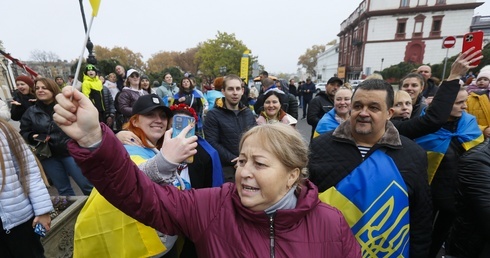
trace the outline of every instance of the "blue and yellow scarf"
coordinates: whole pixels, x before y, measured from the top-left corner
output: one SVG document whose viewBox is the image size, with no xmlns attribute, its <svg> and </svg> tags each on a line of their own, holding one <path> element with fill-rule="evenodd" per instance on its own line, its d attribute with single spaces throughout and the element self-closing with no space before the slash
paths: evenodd
<svg viewBox="0 0 490 258">
<path fill-rule="evenodd" d="M 409 257 L 409 232 L 410 228 L 409 217 L 409 203 L 407 187 L 395 163 L 387 154 L 380 150 L 376 150 L 346 177 L 335 186 L 318 195 L 321 201 L 337 208 L 342 212 L 361 247 L 363 257 Z"/>
<path fill-rule="evenodd" d="M 455 137 L 465 150 L 468 150 L 481 143 L 484 141 L 484 136 L 479 128 L 475 117 L 465 112 L 464 111 L 458 122 L 457 128 L 454 133 L 446 129 L 442 128 L 434 133 L 415 139 L 415 142 L 427 151 L 428 161 L 428 174 L 429 184 L 431 183 L 440 164 L 450 144 L 452 138 Z"/>
<path fill-rule="evenodd" d="M 335 130 L 340 124 L 335 118 L 336 114 L 336 113 L 335 109 L 331 109 L 330 111 L 325 114 L 324 115 L 319 121 L 315 130 L 313 138 L 314 138 L 320 135 L 329 131 Z"/>
</svg>

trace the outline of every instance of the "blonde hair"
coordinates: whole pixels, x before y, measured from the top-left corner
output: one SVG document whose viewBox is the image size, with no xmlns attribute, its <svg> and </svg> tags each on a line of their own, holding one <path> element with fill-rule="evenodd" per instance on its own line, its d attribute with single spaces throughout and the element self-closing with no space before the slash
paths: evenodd
<svg viewBox="0 0 490 258">
<path fill-rule="evenodd" d="M 239 146 L 240 151 L 245 140 L 251 136 L 258 137 L 257 143 L 261 145 L 279 159 L 288 170 L 292 170 L 297 168 L 301 171 L 295 184 L 298 184 L 298 190 L 300 185 L 304 183 L 304 180 L 308 178 L 307 166 L 308 162 L 308 147 L 305 141 L 299 132 L 289 125 L 281 123 L 276 123 L 272 124 L 265 124 L 253 127 L 242 136 Z"/>
<path fill-rule="evenodd" d="M 396 103 L 398 99 L 402 97 L 406 97 L 410 98 L 411 101 L 411 97 L 406 91 L 400 90 L 399 90 L 395 92 L 394 99 L 395 103 Z"/>
<path fill-rule="evenodd" d="M 381 74 L 377 73 L 374 73 L 370 75 L 365 78 L 365 80 L 374 79 L 378 79 L 383 80 L 383 76 Z"/>
</svg>

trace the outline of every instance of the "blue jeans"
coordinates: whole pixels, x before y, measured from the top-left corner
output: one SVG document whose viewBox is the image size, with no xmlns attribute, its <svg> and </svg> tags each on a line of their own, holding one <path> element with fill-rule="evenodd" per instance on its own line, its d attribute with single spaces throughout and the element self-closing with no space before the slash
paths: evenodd
<svg viewBox="0 0 490 258">
<path fill-rule="evenodd" d="M 89 195 L 93 187 L 91 183 L 83 175 L 80 169 L 76 164 L 72 156 L 66 157 L 52 157 L 41 161 L 44 170 L 47 175 L 52 181 L 60 196 L 74 196 L 75 192 L 71 186 L 69 176 L 71 176 L 80 188 L 84 195 Z"/>
</svg>

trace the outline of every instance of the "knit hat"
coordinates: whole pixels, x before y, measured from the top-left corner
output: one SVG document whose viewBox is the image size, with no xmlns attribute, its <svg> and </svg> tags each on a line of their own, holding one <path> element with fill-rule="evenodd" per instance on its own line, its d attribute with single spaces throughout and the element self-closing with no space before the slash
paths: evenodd
<svg viewBox="0 0 490 258">
<path fill-rule="evenodd" d="M 149 77 L 146 75 L 141 75 L 140 77 L 140 81 L 141 80 L 145 79 L 149 81 Z"/>
<path fill-rule="evenodd" d="M 480 78 L 484 77 L 490 80 L 490 70 L 483 70 L 485 71 L 480 71 L 480 73 L 478 74 L 477 81 Z"/>
<path fill-rule="evenodd" d="M 94 65 L 90 64 L 89 64 L 87 65 L 86 65 L 84 73 L 87 74 L 88 71 L 95 71 L 97 73 L 98 70 L 97 69 Z"/>
<path fill-rule="evenodd" d="M 19 76 L 15 79 L 16 83 L 18 81 L 22 81 L 28 85 L 29 85 L 30 88 L 34 88 L 34 83 L 32 79 L 27 76 L 23 75 Z"/>
</svg>

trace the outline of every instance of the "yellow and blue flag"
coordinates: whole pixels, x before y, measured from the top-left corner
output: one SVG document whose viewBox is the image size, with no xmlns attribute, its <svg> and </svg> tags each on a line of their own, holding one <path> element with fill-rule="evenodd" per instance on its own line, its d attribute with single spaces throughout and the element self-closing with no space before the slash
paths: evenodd
<svg viewBox="0 0 490 258">
<path fill-rule="evenodd" d="M 159 237 L 156 230 L 141 223 L 130 217 L 112 205 L 94 188 L 77 218 L 74 231 L 74 248 L 73 252 L 74 258 L 81 257 L 125 257 L 129 258 L 138 257 L 151 257 L 163 253 L 166 249 Z M 126 149 L 130 155 L 132 160 L 135 164 L 139 164 L 156 155 L 152 150 L 134 146 L 125 145 Z"/>
<path fill-rule="evenodd" d="M 428 170 L 428 175 L 429 183 L 430 185 L 442 160 L 450 144 L 452 138 L 455 137 L 465 150 L 468 150 L 481 143 L 484 141 L 484 137 L 478 125 L 475 117 L 465 112 L 464 111 L 460 119 L 459 119 L 456 131 L 452 132 L 443 128 L 434 133 L 415 139 L 415 142 L 427 151 L 428 163 L 429 161 Z"/>
<path fill-rule="evenodd" d="M 363 257 L 409 257 L 409 232 L 410 228 L 409 217 L 409 201 L 407 187 L 395 163 L 387 154 L 380 150 L 376 150 L 346 177 L 335 186 L 330 188 L 319 195 L 320 200 L 340 210 L 346 219 L 361 247 Z"/>
<path fill-rule="evenodd" d="M 335 130 L 340 124 L 340 123 L 335 119 L 336 113 L 335 109 L 331 109 L 329 112 L 325 113 L 318 123 L 316 128 L 314 132 L 313 138 L 314 138 L 320 135 L 329 131 Z"/>
</svg>

